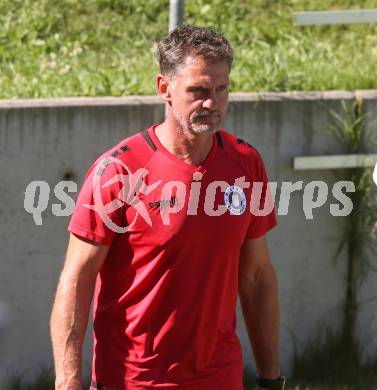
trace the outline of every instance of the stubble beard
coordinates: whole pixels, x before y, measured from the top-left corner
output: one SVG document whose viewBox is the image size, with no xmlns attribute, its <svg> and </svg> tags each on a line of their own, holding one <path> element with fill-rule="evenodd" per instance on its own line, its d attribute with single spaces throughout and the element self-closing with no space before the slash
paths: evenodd
<svg viewBox="0 0 377 390">
<path fill-rule="evenodd" d="M 220 124 L 220 120 L 217 125 L 201 124 L 190 121 L 185 120 L 182 113 L 177 111 L 173 110 L 173 115 L 177 122 L 179 123 L 180 127 L 179 131 L 182 132 L 190 133 L 196 135 L 209 135 L 213 134 L 217 131 Z M 200 111 L 197 115 L 201 115 Z"/>
</svg>

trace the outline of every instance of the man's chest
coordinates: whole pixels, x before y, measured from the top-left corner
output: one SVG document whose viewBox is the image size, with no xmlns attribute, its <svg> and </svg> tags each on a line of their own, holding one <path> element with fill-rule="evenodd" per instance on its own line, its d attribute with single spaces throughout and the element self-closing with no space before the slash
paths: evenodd
<svg viewBox="0 0 377 390">
<path fill-rule="evenodd" d="M 241 245 L 252 218 L 250 211 L 250 196 L 252 183 L 248 183 L 244 173 L 236 164 L 220 162 L 212 164 L 208 169 L 180 169 L 170 164 L 160 164 L 153 166 L 152 162 L 146 167 L 147 173 L 144 177 L 139 193 L 134 193 L 133 204 L 125 210 L 125 221 L 129 227 L 130 239 L 155 241 L 158 245 L 168 245 L 176 241 L 195 243 L 204 241 L 210 245 L 222 242 L 231 242 Z"/>
</svg>

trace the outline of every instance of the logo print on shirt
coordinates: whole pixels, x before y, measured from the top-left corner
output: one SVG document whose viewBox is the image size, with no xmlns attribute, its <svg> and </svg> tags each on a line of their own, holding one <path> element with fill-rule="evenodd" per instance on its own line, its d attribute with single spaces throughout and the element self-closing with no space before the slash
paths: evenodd
<svg viewBox="0 0 377 390">
<path fill-rule="evenodd" d="M 161 209 L 163 208 L 176 206 L 177 200 L 175 196 L 172 196 L 170 199 L 158 201 L 148 203 L 150 207 L 160 207 Z"/>
<path fill-rule="evenodd" d="M 224 194 L 224 198 L 225 204 L 230 213 L 234 215 L 239 215 L 243 214 L 246 208 L 246 197 L 241 187 L 235 186 L 229 186 L 226 190 Z"/>
</svg>

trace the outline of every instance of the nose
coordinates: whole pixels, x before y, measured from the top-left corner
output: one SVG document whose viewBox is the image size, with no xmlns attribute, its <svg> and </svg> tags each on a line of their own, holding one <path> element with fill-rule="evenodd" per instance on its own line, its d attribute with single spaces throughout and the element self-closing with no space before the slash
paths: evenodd
<svg viewBox="0 0 377 390">
<path fill-rule="evenodd" d="M 207 110 L 212 111 L 216 109 L 217 109 L 217 104 L 214 98 L 213 97 L 209 97 L 203 101 L 202 107 Z"/>
</svg>

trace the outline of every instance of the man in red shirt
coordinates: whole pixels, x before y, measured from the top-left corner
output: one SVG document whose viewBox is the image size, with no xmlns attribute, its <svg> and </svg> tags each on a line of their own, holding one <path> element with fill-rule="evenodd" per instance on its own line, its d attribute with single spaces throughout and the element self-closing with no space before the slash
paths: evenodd
<svg viewBox="0 0 377 390">
<path fill-rule="evenodd" d="M 242 352 L 236 333 L 236 303 L 239 296 L 258 371 L 258 389 L 282 389 L 285 381 L 279 376 L 278 347 L 279 313 L 277 280 L 269 256 L 266 234 L 276 223 L 274 212 L 268 199 L 267 178 L 261 158 L 252 146 L 220 128 L 227 109 L 230 71 L 233 58 L 232 48 L 224 37 L 210 29 L 186 25 L 176 29 L 158 44 L 158 56 L 161 72 L 157 77 L 158 94 L 166 102 L 167 118 L 164 122 L 126 139 L 99 157 L 88 171 L 69 225 L 70 239 L 65 263 L 58 287 L 51 320 L 51 329 L 56 375 L 56 389 L 77 390 L 82 388 L 81 368 L 82 346 L 91 302 L 94 292 L 94 339 L 91 389 L 118 390 L 179 388 L 197 390 L 242 390 Z"/>
</svg>

